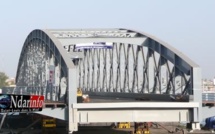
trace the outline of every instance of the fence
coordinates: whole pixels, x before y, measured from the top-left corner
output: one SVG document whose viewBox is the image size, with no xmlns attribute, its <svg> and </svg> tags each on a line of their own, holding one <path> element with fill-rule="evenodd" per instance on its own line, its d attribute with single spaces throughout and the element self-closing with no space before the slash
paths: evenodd
<svg viewBox="0 0 215 134">
<path fill-rule="evenodd" d="M 215 93 L 203 93 L 202 96 L 202 100 L 205 101 L 212 101 L 210 102 L 214 101 L 215 103 Z"/>
</svg>

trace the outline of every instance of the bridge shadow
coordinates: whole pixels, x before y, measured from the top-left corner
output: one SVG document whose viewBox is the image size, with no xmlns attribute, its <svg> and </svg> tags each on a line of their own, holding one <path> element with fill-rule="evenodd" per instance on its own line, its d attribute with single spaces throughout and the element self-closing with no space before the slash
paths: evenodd
<svg viewBox="0 0 215 134">
<path fill-rule="evenodd" d="M 133 129 L 128 129 L 118 130 L 114 129 L 110 126 L 104 126 L 106 127 L 102 126 L 92 126 L 94 127 L 90 126 L 81 126 L 78 128 L 79 130 L 78 132 L 74 132 L 74 134 L 131 134 L 133 133 Z"/>
</svg>

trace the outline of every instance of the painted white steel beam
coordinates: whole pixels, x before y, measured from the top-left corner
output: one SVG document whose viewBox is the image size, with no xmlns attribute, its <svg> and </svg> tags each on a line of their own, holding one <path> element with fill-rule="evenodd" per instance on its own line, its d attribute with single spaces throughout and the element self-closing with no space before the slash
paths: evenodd
<svg viewBox="0 0 215 134">
<path fill-rule="evenodd" d="M 125 103 L 84 103 L 72 104 L 71 109 L 72 107 L 72 112 L 75 108 L 79 113 L 84 113 L 86 112 L 93 113 L 93 114 L 97 112 L 95 111 L 103 111 L 103 112 L 107 111 L 111 111 L 111 110 L 117 113 L 117 111 L 121 112 L 121 114 L 125 114 L 126 116 L 126 112 L 122 112 L 122 110 L 132 112 L 132 111 L 136 110 L 137 113 L 143 110 L 147 111 L 157 111 L 158 114 L 163 115 L 161 112 L 168 112 L 172 111 L 173 112 L 176 110 L 180 111 L 184 109 L 186 110 L 191 109 L 199 108 L 199 104 L 195 102 L 183 103 L 185 102 L 174 102 L 170 103 L 166 102 L 140 102 L 142 103 L 136 102 L 127 102 Z M 67 113 L 66 109 L 68 108 L 43 108 L 43 110 L 39 112 L 36 112 L 36 113 L 48 116 L 52 116 L 52 117 L 64 120 L 68 120 L 67 117 Z M 175 120 L 170 118 L 167 120 L 173 121 Z"/>
<path fill-rule="evenodd" d="M 78 110 L 77 115 L 77 122 L 80 123 L 90 123 L 109 122 L 183 122 L 188 122 L 192 119 L 192 115 L 189 114 L 189 110 L 187 109 L 158 109 L 154 110 L 146 109 L 135 109 L 133 110 L 85 110 L 87 111 Z"/>
<path fill-rule="evenodd" d="M 113 42 L 118 43 L 133 44 L 139 45 L 143 43 L 147 38 L 145 37 L 135 37 L 131 38 L 114 37 L 110 38 L 60 38 L 58 39 L 61 44 L 63 44 L 65 46 L 73 44 L 82 43 L 97 42 Z"/>
<path fill-rule="evenodd" d="M 118 102 L 120 103 L 82 103 L 72 104 L 72 108 L 79 109 L 120 109 L 124 108 L 128 109 L 137 108 L 144 108 L 157 109 L 155 108 L 164 109 L 181 108 L 197 108 L 199 107 L 199 103 L 195 102 L 188 102 L 190 103 L 182 102 L 127 102 L 122 103 Z"/>
<path fill-rule="evenodd" d="M 67 116 L 68 112 L 67 113 L 68 109 L 64 108 L 43 108 L 43 110 L 38 112 L 35 112 L 35 113 L 43 115 L 48 116 L 59 119 L 64 120 L 69 120 L 67 119 L 68 115 Z"/>
</svg>

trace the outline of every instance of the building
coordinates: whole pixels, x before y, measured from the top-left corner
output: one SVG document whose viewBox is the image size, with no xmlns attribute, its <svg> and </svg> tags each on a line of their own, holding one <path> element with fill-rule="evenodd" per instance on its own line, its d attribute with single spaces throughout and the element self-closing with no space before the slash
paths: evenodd
<svg viewBox="0 0 215 134">
<path fill-rule="evenodd" d="M 215 93 L 215 79 L 213 80 L 203 79 L 202 82 L 202 88 L 203 92 L 210 92 Z"/>
<path fill-rule="evenodd" d="M 15 78 L 7 78 L 9 79 L 5 79 L 7 80 L 5 81 L 9 87 L 16 87 L 15 82 Z"/>
</svg>

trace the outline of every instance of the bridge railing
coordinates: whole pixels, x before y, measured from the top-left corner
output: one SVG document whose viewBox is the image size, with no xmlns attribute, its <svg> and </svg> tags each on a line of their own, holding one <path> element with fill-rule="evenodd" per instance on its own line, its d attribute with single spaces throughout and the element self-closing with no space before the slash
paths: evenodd
<svg viewBox="0 0 215 134">
<path fill-rule="evenodd" d="M 202 100 L 205 101 L 210 102 L 214 102 L 215 104 L 215 93 L 202 93 Z"/>
<path fill-rule="evenodd" d="M 34 87 L 21 86 L 17 86 L 15 87 L 3 87 L 2 89 L 2 93 L 5 94 L 21 94 L 25 95 L 34 94 L 41 94 L 41 95 L 43 94 L 43 90 L 41 89 L 45 89 L 48 87 L 38 87 L 34 86 Z"/>
</svg>

